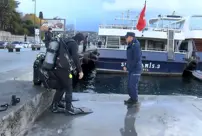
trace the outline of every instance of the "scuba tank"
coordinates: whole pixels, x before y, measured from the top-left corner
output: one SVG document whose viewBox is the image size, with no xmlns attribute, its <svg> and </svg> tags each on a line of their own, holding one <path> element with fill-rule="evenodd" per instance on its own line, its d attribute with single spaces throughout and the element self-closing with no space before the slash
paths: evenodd
<svg viewBox="0 0 202 136">
<path fill-rule="evenodd" d="M 51 41 L 49 44 L 49 46 L 46 52 L 45 59 L 42 66 L 45 70 L 50 70 L 54 69 L 57 56 L 57 55 L 59 48 L 59 43 L 56 41 Z"/>
</svg>

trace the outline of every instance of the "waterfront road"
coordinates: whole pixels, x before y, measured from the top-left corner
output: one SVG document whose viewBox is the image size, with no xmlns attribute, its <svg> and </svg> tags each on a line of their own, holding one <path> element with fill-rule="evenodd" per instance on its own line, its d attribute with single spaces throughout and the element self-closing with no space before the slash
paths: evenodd
<svg viewBox="0 0 202 136">
<path fill-rule="evenodd" d="M 202 108 L 201 110 L 202 105 L 201 100 L 191 96 L 148 96 L 144 95 L 140 96 L 141 105 L 138 107 L 128 108 L 123 104 L 123 100 L 127 98 L 127 95 L 100 94 L 78 94 L 74 95 L 81 100 L 73 105 L 80 106 L 85 106 L 89 108 L 93 109 L 94 113 L 88 115 L 82 116 L 66 116 L 62 114 L 54 114 L 48 111 L 42 116 L 38 120 L 34 125 L 28 132 L 26 136 L 200 136 L 202 133 Z"/>
<path fill-rule="evenodd" d="M 8 51 L 6 50 L 0 50 L 0 73 L 5 72 L 6 72 L 17 69 L 21 69 L 25 68 L 29 66 L 32 66 L 34 59 L 35 61 L 36 55 L 40 52 L 46 51 L 43 49 L 40 51 L 31 51 L 31 49 L 29 48 L 25 48 L 24 50 L 23 48 L 21 52 L 16 52 L 8 53 Z"/>
</svg>

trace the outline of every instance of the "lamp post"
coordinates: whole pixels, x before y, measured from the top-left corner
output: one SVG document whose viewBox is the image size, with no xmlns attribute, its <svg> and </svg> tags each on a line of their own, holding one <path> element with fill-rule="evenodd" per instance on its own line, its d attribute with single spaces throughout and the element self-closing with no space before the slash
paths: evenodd
<svg viewBox="0 0 202 136">
<path fill-rule="evenodd" d="M 43 18 L 43 12 L 40 11 L 39 13 L 40 23 L 39 29 L 40 33 L 40 44 L 41 42 L 41 22 Z"/>
<path fill-rule="evenodd" d="M 34 22 L 33 23 L 35 28 L 36 21 L 36 17 L 35 19 L 36 15 L 36 0 L 32 0 L 34 3 Z"/>
<path fill-rule="evenodd" d="M 34 22 L 33 20 L 34 28 L 34 43 L 36 43 L 36 34 L 35 33 L 36 29 L 35 31 L 36 19 L 36 0 L 32 0 L 34 3 Z"/>
</svg>

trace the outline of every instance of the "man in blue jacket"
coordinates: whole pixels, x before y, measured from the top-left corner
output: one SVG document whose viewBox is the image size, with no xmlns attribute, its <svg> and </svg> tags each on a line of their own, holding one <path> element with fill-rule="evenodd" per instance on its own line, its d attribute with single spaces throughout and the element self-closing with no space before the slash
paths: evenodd
<svg viewBox="0 0 202 136">
<path fill-rule="evenodd" d="M 130 97 L 128 100 L 124 101 L 126 105 L 127 104 L 138 104 L 138 86 L 140 78 L 142 71 L 142 54 L 141 47 L 139 42 L 135 37 L 135 33 L 131 32 L 128 32 L 126 35 L 126 41 L 128 46 L 127 49 L 127 58 L 126 67 L 123 67 L 123 70 L 126 71 L 127 69 L 128 73 L 128 93 Z"/>
</svg>

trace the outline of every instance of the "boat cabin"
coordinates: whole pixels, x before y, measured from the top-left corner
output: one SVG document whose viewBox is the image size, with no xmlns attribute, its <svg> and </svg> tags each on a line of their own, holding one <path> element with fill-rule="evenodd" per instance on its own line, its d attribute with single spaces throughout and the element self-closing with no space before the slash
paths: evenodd
<svg viewBox="0 0 202 136">
<path fill-rule="evenodd" d="M 99 34 L 102 40 L 105 48 L 109 48 L 126 49 L 125 37 L 124 36 L 128 31 L 132 31 L 136 33 L 136 36 L 140 43 L 143 51 L 164 51 L 164 52 L 168 51 L 168 30 L 173 30 L 174 32 L 174 37 L 172 37 L 173 47 L 174 52 L 184 53 L 185 52 L 189 52 L 190 56 L 192 51 L 195 50 L 202 52 L 202 25 L 201 27 L 202 20 L 202 16 L 196 15 L 190 16 L 185 18 L 185 17 L 174 15 L 170 15 L 164 16 L 158 15 L 158 17 L 150 19 L 147 24 L 147 26 L 143 32 L 138 32 L 134 26 L 128 27 L 125 25 L 113 25 L 110 29 L 109 24 L 107 29 L 105 28 L 106 33 L 105 33 L 101 31 L 104 31 L 104 26 L 98 30 L 102 29 Z M 132 20 L 128 20 L 131 21 L 138 21 L 134 19 Z M 134 24 L 136 23 L 131 23 Z M 164 37 L 161 36 L 163 35 Z"/>
</svg>

